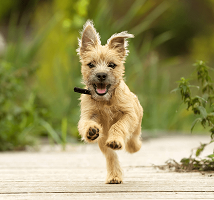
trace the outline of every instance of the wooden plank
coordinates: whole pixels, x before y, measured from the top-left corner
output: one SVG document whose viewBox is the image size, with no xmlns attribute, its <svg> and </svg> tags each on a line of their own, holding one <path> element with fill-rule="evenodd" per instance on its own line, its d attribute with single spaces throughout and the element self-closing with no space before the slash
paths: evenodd
<svg viewBox="0 0 214 200">
<path fill-rule="evenodd" d="M 214 172 L 210 172 L 203 174 L 194 172 L 192 173 L 179 173 L 157 170 L 148 163 L 153 163 L 158 160 L 158 163 L 164 164 L 166 157 L 172 154 L 182 158 L 185 152 L 180 150 L 181 146 L 189 144 L 192 139 L 186 143 L 184 139 L 180 140 L 180 146 L 177 137 L 176 142 L 177 146 L 171 144 L 175 139 L 171 138 L 166 140 L 160 139 L 155 139 L 154 143 L 155 147 L 151 146 L 152 142 L 145 144 L 141 151 L 136 154 L 130 155 L 123 152 L 119 152 L 119 156 L 124 173 L 124 183 L 116 185 L 104 184 L 106 174 L 105 159 L 96 145 L 74 146 L 71 151 L 62 152 L 58 151 L 48 152 L 12 152 L 0 153 L 0 199 L 4 200 L 13 199 L 77 199 L 214 199 Z M 167 156 L 157 157 L 157 155 L 165 154 Z M 170 152 L 169 154 L 165 151 L 167 148 Z M 185 147 L 191 149 L 191 145 Z"/>
<path fill-rule="evenodd" d="M 70 181 L 54 181 L 50 182 L 50 181 L 44 182 L 36 181 L 32 182 L 10 181 L 0 183 L 0 194 L 9 193 L 9 194 L 16 193 L 26 193 L 30 192 L 31 193 L 35 192 L 54 193 L 54 192 L 59 193 L 64 193 L 62 192 L 68 193 L 72 192 L 73 193 L 87 193 L 92 192 L 97 193 L 95 192 L 104 193 L 109 192 L 113 193 L 122 192 L 160 192 L 158 191 L 167 192 L 186 192 L 190 191 L 201 192 L 210 192 L 214 191 L 213 185 L 214 181 L 213 180 L 200 182 L 190 181 L 178 181 L 174 180 L 170 181 L 171 180 L 158 181 L 154 180 L 148 181 L 128 181 L 121 185 L 113 185 L 105 184 L 100 181 L 96 181 L 95 179 L 92 181 L 89 180 L 87 181 L 74 182 Z"/>
<path fill-rule="evenodd" d="M 126 192 L 124 193 L 118 193 L 114 194 L 110 193 L 35 193 L 13 194 L 4 194 L 0 195 L 0 200 L 21 200 L 25 199 L 30 200 L 65 200 L 83 199 L 87 200 L 102 199 L 134 199 L 132 200 L 141 199 L 171 199 L 169 200 L 178 199 L 189 199 L 187 200 L 196 199 L 202 200 L 205 199 L 213 199 L 214 195 L 214 192 L 205 192 L 207 193 L 199 192 L 134 192 L 130 193 Z"/>
<path fill-rule="evenodd" d="M 87 179 L 95 179 L 98 177 L 101 182 L 104 179 L 106 174 L 106 169 L 90 169 L 92 168 L 86 169 L 76 169 L 71 169 L 8 169 L 0 170 L 0 181 L 15 180 L 20 181 L 18 180 L 26 181 L 36 180 L 41 181 L 49 179 L 50 181 L 59 180 L 59 179 L 64 180 L 77 180 L 81 181 Z M 145 168 L 135 168 L 137 169 L 124 168 L 124 172 L 125 180 L 153 180 L 153 179 L 157 180 L 176 179 L 174 180 L 181 179 L 185 179 L 183 180 L 189 179 L 189 181 L 194 180 L 205 180 L 214 179 L 214 172 L 208 172 L 202 175 L 202 174 L 198 172 L 186 173 L 177 173 L 173 172 L 161 171 L 154 169 L 152 166 L 149 170 Z"/>
</svg>

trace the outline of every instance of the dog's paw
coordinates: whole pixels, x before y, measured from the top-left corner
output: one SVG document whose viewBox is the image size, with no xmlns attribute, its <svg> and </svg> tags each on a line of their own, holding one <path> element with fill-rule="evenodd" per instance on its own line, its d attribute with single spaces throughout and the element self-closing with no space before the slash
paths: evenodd
<svg viewBox="0 0 214 200">
<path fill-rule="evenodd" d="M 88 143 L 93 143 L 97 142 L 97 141 L 100 137 L 102 135 L 103 129 L 102 131 L 102 126 L 99 124 L 95 122 L 91 121 L 85 121 L 85 122 L 79 125 L 78 127 L 81 137 L 82 135 L 82 140 Z"/>
<path fill-rule="evenodd" d="M 117 177 L 110 177 L 106 180 L 106 184 L 121 184 L 123 182 L 121 178 Z"/>
<path fill-rule="evenodd" d="M 123 146 L 121 142 L 114 140 L 112 141 L 108 141 L 106 142 L 106 146 L 115 150 L 119 150 L 123 148 Z"/>
<path fill-rule="evenodd" d="M 87 132 L 87 138 L 88 140 L 92 140 L 93 141 L 99 137 L 99 129 L 97 127 L 93 127 L 93 129 L 91 126 Z"/>
</svg>

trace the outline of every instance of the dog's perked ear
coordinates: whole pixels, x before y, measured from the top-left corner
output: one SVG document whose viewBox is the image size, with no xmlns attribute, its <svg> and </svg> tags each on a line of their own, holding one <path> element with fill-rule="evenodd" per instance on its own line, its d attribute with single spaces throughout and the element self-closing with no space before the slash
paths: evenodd
<svg viewBox="0 0 214 200">
<path fill-rule="evenodd" d="M 91 47 L 95 47 L 96 45 L 101 44 L 100 37 L 98 33 L 97 33 L 95 28 L 94 27 L 93 22 L 90 20 L 88 20 L 83 27 L 82 35 L 81 39 L 78 39 L 79 43 L 79 49 L 78 47 L 77 52 L 81 55 L 85 52 L 89 50 L 90 50 Z"/>
<path fill-rule="evenodd" d="M 134 35 L 133 34 L 129 34 L 125 31 L 117 34 L 112 35 L 108 40 L 107 43 L 109 47 L 109 48 L 114 49 L 118 52 L 121 57 L 123 58 L 128 55 L 128 52 L 130 51 L 127 50 L 128 42 L 126 39 L 130 38 L 134 38 Z"/>
</svg>

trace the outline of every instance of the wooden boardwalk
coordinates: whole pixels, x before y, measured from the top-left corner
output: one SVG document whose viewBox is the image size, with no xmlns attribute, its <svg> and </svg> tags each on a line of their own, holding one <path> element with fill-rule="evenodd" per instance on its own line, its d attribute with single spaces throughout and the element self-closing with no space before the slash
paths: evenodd
<svg viewBox="0 0 214 200">
<path fill-rule="evenodd" d="M 18 199 L 35 200 L 57 199 L 61 200 L 74 199 L 165 199 L 214 199 L 214 172 L 211 172 L 203 174 L 195 172 L 189 173 L 178 173 L 158 170 L 152 167 L 152 164 L 159 165 L 163 165 L 166 160 L 170 158 L 174 158 L 178 161 L 185 156 L 189 155 L 191 149 L 198 146 L 200 142 L 209 142 L 209 136 L 178 136 L 176 137 L 169 137 L 153 139 L 144 142 L 142 148 L 139 152 L 132 155 L 122 151 L 118 152 L 121 164 L 124 171 L 124 184 L 114 184 L 110 185 L 104 183 L 106 174 L 105 159 L 97 145 L 70 145 L 65 152 L 61 152 L 60 147 L 43 146 L 40 151 L 36 152 L 26 151 L 28 152 L 8 152 L 0 153 L 0 200 L 14 200 Z M 213 147 L 209 147 L 204 154 L 212 152 Z"/>
</svg>

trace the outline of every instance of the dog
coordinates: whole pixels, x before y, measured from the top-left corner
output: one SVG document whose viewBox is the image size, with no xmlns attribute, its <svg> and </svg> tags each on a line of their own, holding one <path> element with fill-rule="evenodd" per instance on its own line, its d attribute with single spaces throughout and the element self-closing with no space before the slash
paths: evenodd
<svg viewBox="0 0 214 200">
<path fill-rule="evenodd" d="M 107 169 L 107 174 L 106 183 L 111 184 L 119 184 L 123 182 L 123 174 L 115 150 L 125 149 L 127 152 L 132 153 L 139 151 L 141 147 L 141 142 L 140 138 L 141 130 L 141 123 L 143 115 L 143 109 L 139 102 L 137 96 L 130 91 L 124 80 L 124 73 L 125 69 L 124 64 L 129 51 L 127 49 L 128 44 L 127 39 L 135 37 L 131 34 L 129 34 L 125 31 L 111 36 L 108 40 L 106 45 L 101 45 L 99 33 L 95 30 L 93 22 L 88 20 L 83 27 L 80 40 L 78 38 L 79 46 L 77 52 L 80 58 L 81 66 L 81 71 L 83 78 L 83 82 L 88 90 L 90 95 L 82 94 L 80 98 L 81 115 L 78 125 L 79 133 L 84 141 L 88 143 L 98 142 L 99 148 L 106 157 Z"/>
</svg>

